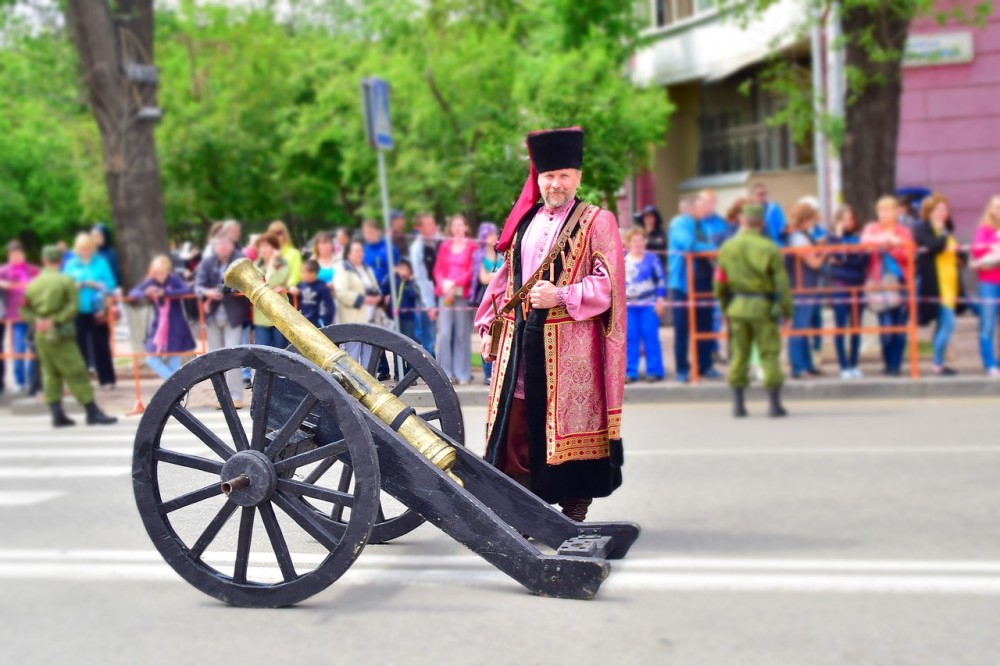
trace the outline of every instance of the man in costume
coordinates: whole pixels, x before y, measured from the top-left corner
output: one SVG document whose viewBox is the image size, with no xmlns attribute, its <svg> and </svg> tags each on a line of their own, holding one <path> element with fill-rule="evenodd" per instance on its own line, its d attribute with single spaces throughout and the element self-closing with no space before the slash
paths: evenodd
<svg viewBox="0 0 1000 666">
<path fill-rule="evenodd" d="M 23 320 L 35 328 L 35 344 L 41 369 L 44 396 L 50 407 L 53 427 L 74 426 L 75 422 L 66 415 L 62 405 L 63 388 L 64 382 L 78 402 L 85 408 L 87 425 L 104 425 L 116 423 L 117 419 L 102 412 L 94 401 L 94 393 L 83 358 L 77 344 L 74 324 L 78 307 L 77 287 L 73 279 L 59 271 L 63 252 L 57 246 L 47 246 L 42 251 L 43 271 L 26 286 L 21 313 Z"/>
<path fill-rule="evenodd" d="M 581 180 L 584 135 L 580 127 L 531 133 L 526 140 L 531 161 L 529 178 L 505 225 L 496 248 L 506 257 L 488 287 L 476 317 L 484 360 L 495 362 L 487 416 L 487 460 L 546 501 L 559 504 L 566 515 L 577 521 L 584 520 L 593 498 L 609 496 L 622 482 L 621 410 L 625 376 L 625 298 L 624 257 L 617 220 L 610 212 L 586 203 L 575 196 Z"/>
<path fill-rule="evenodd" d="M 770 397 L 769 415 L 774 418 L 787 415 L 780 401 L 780 389 L 784 381 L 779 362 L 781 339 L 778 320 L 780 316 L 790 320 L 792 313 L 792 302 L 787 273 L 780 252 L 774 242 L 762 234 L 764 207 L 752 202 L 742 208 L 740 232 L 724 244 L 719 254 L 715 277 L 714 292 L 728 320 L 731 359 L 729 382 L 733 390 L 733 416 L 746 417 L 744 392 L 749 383 L 748 370 L 753 344 L 757 345 L 764 374 L 764 386 Z"/>
</svg>

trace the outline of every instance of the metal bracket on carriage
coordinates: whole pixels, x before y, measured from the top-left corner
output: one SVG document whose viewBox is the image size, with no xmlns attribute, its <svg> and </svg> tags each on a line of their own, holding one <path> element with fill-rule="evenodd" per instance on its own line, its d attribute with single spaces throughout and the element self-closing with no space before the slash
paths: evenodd
<svg viewBox="0 0 1000 666">
<path fill-rule="evenodd" d="M 276 460 L 280 461 L 302 453 L 310 451 L 316 448 L 315 438 L 319 416 L 311 414 L 306 419 L 292 435 L 287 443 L 277 455 Z M 278 432 L 276 429 L 268 432 L 265 436 L 268 444 L 273 441 Z"/>
<path fill-rule="evenodd" d="M 601 559 L 606 559 L 613 549 L 613 538 L 609 536 L 602 536 L 600 530 L 592 528 L 581 528 L 577 536 L 564 541 L 557 550 L 557 555 L 568 556 L 587 557 Z"/>
</svg>

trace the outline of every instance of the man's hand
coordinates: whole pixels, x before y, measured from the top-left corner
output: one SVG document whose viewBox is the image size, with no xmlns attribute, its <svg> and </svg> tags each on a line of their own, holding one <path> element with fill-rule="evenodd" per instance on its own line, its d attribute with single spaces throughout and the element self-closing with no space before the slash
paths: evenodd
<svg viewBox="0 0 1000 666">
<path fill-rule="evenodd" d="M 47 332 L 53 328 L 53 324 L 52 320 L 48 319 L 40 319 L 36 321 L 35 327 L 37 332 Z"/>
<path fill-rule="evenodd" d="M 654 307 L 657 317 L 662 317 L 665 307 L 665 300 L 661 297 L 657 297 Z"/>
<path fill-rule="evenodd" d="M 494 361 L 494 357 L 490 355 L 492 340 L 492 336 L 488 333 L 482 336 L 480 352 L 485 363 L 490 363 Z"/>
<path fill-rule="evenodd" d="M 438 310 L 435 308 L 430 308 L 427 312 L 428 318 L 431 322 L 435 322 L 438 316 Z"/>
<path fill-rule="evenodd" d="M 223 298 L 222 292 L 218 289 L 205 289 L 203 292 L 203 297 L 209 300 L 217 301 Z"/>
<path fill-rule="evenodd" d="M 556 288 L 551 282 L 545 281 L 538 281 L 529 293 L 530 305 L 534 308 L 546 309 L 555 307 L 557 305 L 556 292 Z"/>
</svg>

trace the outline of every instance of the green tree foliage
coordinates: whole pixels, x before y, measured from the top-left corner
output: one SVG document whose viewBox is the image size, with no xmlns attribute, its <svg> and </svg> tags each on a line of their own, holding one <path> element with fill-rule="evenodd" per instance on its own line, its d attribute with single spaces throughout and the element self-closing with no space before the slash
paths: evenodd
<svg viewBox="0 0 1000 666">
<path fill-rule="evenodd" d="M 630 4 L 607 0 L 462 0 L 300 0 L 278 13 L 258 5 L 183 1 L 157 12 L 155 53 L 160 73 L 159 102 L 166 113 L 156 132 L 167 221 L 174 233 L 201 234 L 211 220 L 234 217 L 257 225 L 281 217 L 302 237 L 316 228 L 353 223 L 380 210 L 375 154 L 365 143 L 360 97 L 361 78 L 376 75 L 390 80 L 396 149 L 387 155 L 392 204 L 409 212 L 464 213 L 474 220 L 503 220 L 527 173 L 523 137 L 530 129 L 578 124 L 586 129 L 585 193 L 594 199 L 612 199 L 625 178 L 648 160 L 649 146 L 664 136 L 671 106 L 661 90 L 636 90 L 628 78 L 626 64 L 638 34 Z M 98 135 L 80 100 L 73 50 L 60 30 L 26 33 L 6 30 L 0 50 L 0 223 L 7 236 L 30 224 L 47 238 L 85 220 L 107 216 Z"/>
<path fill-rule="evenodd" d="M 0 25 L 7 40 L 0 58 L 0 238 L 22 238 L 33 245 L 71 229 L 80 221 L 89 202 L 82 175 L 95 164 L 87 155 L 87 145 L 96 139 L 96 132 L 87 127 L 88 113 L 77 93 L 72 47 L 64 38 L 50 33 L 31 37 L 26 27 L 5 11 L 0 14 Z M 96 218 L 106 211 L 105 206 L 90 211 Z"/>
</svg>

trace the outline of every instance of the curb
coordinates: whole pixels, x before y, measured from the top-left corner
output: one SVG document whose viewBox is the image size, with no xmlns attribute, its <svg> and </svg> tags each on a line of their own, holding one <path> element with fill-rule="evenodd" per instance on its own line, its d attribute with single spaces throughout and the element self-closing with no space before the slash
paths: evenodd
<svg viewBox="0 0 1000 666">
<path fill-rule="evenodd" d="M 1000 381 L 984 377 L 960 377 L 956 378 L 886 379 L 874 379 L 858 381 L 812 380 L 786 382 L 782 390 L 782 398 L 789 401 L 832 400 L 964 398 L 1000 397 Z M 709 381 L 696 385 L 685 385 L 666 381 L 654 384 L 635 384 L 626 386 L 624 400 L 625 404 L 642 405 L 699 403 L 708 402 L 728 402 L 731 398 L 731 390 L 725 382 Z M 48 413 L 47 405 L 37 399 L 17 395 L 11 396 L 0 396 L 0 409 L 19 415 L 35 415 Z M 483 386 L 458 386 L 456 390 L 463 407 L 486 407 L 488 400 L 488 389 Z M 432 405 L 430 391 L 413 389 L 405 394 L 414 407 L 428 407 Z M 63 401 L 67 411 L 82 413 L 82 409 L 70 397 Z M 765 393 L 761 387 L 755 386 L 748 391 L 749 397 L 760 397 Z"/>
</svg>

